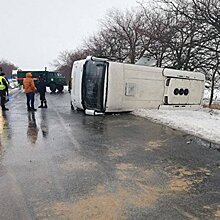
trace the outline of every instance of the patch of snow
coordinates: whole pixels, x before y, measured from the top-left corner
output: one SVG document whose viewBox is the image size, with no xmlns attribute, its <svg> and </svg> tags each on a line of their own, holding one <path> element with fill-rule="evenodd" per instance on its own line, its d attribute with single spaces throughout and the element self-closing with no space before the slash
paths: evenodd
<svg viewBox="0 0 220 220">
<path fill-rule="evenodd" d="M 133 112 L 135 115 L 147 118 L 155 122 L 161 123 L 173 128 L 178 129 L 207 140 L 220 144 L 220 111 L 216 110 L 211 110 L 207 108 L 197 110 L 155 110 L 157 109 L 152 110 L 140 109 Z"/>
<path fill-rule="evenodd" d="M 220 90 L 216 89 L 214 89 L 213 103 L 220 102 Z M 206 89 L 205 88 L 204 93 L 203 99 L 205 103 L 209 101 L 211 92 L 211 89 Z"/>
</svg>

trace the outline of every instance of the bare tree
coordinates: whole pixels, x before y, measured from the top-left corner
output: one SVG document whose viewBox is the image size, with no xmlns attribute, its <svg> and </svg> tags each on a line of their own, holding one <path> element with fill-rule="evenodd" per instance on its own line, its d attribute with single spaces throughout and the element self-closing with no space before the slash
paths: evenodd
<svg viewBox="0 0 220 220">
<path fill-rule="evenodd" d="M 140 55 L 144 49 L 143 44 L 141 38 L 142 30 L 144 26 L 143 14 L 139 11 L 132 12 L 128 10 L 124 12 L 117 10 L 111 10 L 101 23 L 101 30 L 95 35 L 89 38 L 85 43 L 85 49 L 92 54 L 106 57 L 110 57 L 120 62 L 126 61 L 134 64 L 136 60 L 139 59 Z"/>
<path fill-rule="evenodd" d="M 68 51 L 64 51 L 59 54 L 57 58 L 57 59 L 54 60 L 52 64 L 56 69 L 58 71 L 62 73 L 68 81 L 70 78 L 71 73 L 72 69 L 72 66 L 74 61 L 86 58 L 87 54 L 85 51 L 79 49 L 72 52 Z"/>
<path fill-rule="evenodd" d="M 206 45 L 203 45 L 204 50 L 203 53 L 204 59 L 201 60 L 200 62 L 201 62 L 199 66 L 201 71 L 203 71 L 206 76 L 206 78 L 211 84 L 211 91 L 209 103 L 209 106 L 211 106 L 213 101 L 214 94 L 214 90 L 217 82 L 219 82 L 220 74 L 220 56 L 219 58 L 220 50 L 220 37 L 218 37 L 211 39 L 209 38 L 210 40 L 206 42 Z"/>
<path fill-rule="evenodd" d="M 88 55 L 110 58 L 120 62 L 125 62 L 135 63 L 137 59 L 146 54 L 154 57 L 157 61 L 157 67 L 169 66 L 176 69 L 189 70 L 198 70 L 204 72 L 206 76 L 212 83 L 212 90 L 219 77 L 219 48 L 220 14 L 219 1 L 215 0 L 176 0 L 172 1 L 166 0 L 157 0 L 163 2 L 163 8 L 160 7 L 154 8 L 140 4 L 142 10 L 131 11 L 127 10 L 123 12 L 116 10 L 110 11 L 106 17 L 102 20 L 100 30 L 84 42 L 83 48 L 74 52 L 63 51 L 54 63 L 56 67 L 69 75 L 72 68 L 72 64 L 74 60 L 84 58 Z M 210 102 L 212 102 L 213 93 Z"/>
<path fill-rule="evenodd" d="M 171 11 L 182 15 L 193 23 L 200 24 L 200 35 L 198 36 L 199 40 L 196 45 L 202 47 L 202 54 L 200 50 L 200 53 L 202 62 L 200 67 L 206 75 L 207 79 L 211 79 L 211 95 L 209 105 L 211 105 L 213 100 L 213 96 L 216 79 L 214 78 L 219 77 L 219 45 L 220 23 L 220 1 L 216 0 L 176 0 L 172 1 L 164 0 L 162 1 L 167 4 L 167 8 Z M 211 72 L 211 77 L 209 76 Z"/>
<path fill-rule="evenodd" d="M 144 48 L 144 52 L 151 56 L 155 58 L 157 62 L 155 66 L 161 67 L 165 65 L 166 65 L 167 60 L 166 58 L 168 54 L 169 50 L 170 43 L 173 35 L 173 33 L 171 30 L 172 17 L 167 13 L 161 13 L 161 11 L 157 11 L 155 10 L 153 11 L 143 7 L 143 9 L 145 16 L 145 22 L 142 37 Z"/>
<path fill-rule="evenodd" d="M 219 24 L 220 16 L 220 10 L 219 12 L 220 6 L 220 1 L 218 0 L 178 0 L 170 1 L 164 0 L 165 3 L 172 6 L 172 8 L 184 15 L 191 20 L 194 20 L 200 23 L 204 23 L 208 24 L 216 29 L 217 32 L 220 33 L 220 22 Z"/>
<path fill-rule="evenodd" d="M 12 70 L 14 70 L 18 69 L 18 67 L 9 61 L 4 59 L 3 58 L 0 62 L 0 73 L 1 71 L 4 72 L 6 75 L 6 77 L 11 77 L 12 75 Z"/>
<path fill-rule="evenodd" d="M 182 69 L 189 70 L 193 69 L 191 62 L 195 54 L 195 49 L 194 45 L 196 38 L 196 22 L 192 23 L 189 19 L 179 13 L 174 13 L 174 11 L 161 9 L 158 5 L 155 5 L 154 8 L 150 8 L 141 3 L 139 3 L 141 6 L 145 16 L 145 25 L 143 39 L 145 48 L 145 52 L 154 57 L 157 61 L 157 67 L 168 66 L 177 69 Z"/>
</svg>

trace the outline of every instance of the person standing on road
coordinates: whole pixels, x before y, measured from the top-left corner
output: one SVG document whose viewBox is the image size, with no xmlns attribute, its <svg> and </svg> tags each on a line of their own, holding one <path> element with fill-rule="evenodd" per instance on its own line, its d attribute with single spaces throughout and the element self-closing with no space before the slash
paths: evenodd
<svg viewBox="0 0 220 220">
<path fill-rule="evenodd" d="M 41 105 L 37 107 L 39 108 L 47 108 L 47 103 L 45 95 L 46 91 L 46 82 L 45 78 L 43 74 L 42 73 L 39 77 L 38 89 L 39 95 L 40 93 L 40 97 Z"/>
<path fill-rule="evenodd" d="M 6 111 L 9 110 L 9 109 L 5 107 L 6 99 L 6 93 L 8 93 L 8 84 L 4 76 L 6 75 L 4 73 L 0 73 L 0 93 L 1 103 L 2 111 Z"/>
<path fill-rule="evenodd" d="M 37 89 L 35 86 L 34 81 L 32 78 L 32 74 L 33 73 L 30 72 L 26 73 L 26 77 L 23 82 L 23 87 L 26 94 L 27 102 L 27 110 L 30 111 L 36 111 L 36 109 L 34 107 L 35 91 L 36 93 Z"/>
<path fill-rule="evenodd" d="M 7 85 L 6 91 L 6 95 L 9 96 L 9 89 L 8 91 L 9 87 L 9 83 L 10 84 L 4 72 L 3 75 L 6 81 L 8 86 Z M 7 97 L 6 96 L 6 98 L 7 98 Z M 7 101 L 7 100 L 6 99 L 6 101 Z"/>
</svg>

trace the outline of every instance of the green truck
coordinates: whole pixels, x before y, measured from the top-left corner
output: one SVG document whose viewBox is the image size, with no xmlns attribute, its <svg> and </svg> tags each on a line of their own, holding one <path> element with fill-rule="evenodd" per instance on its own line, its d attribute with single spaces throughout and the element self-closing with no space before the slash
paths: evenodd
<svg viewBox="0 0 220 220">
<path fill-rule="evenodd" d="M 32 73 L 32 77 L 34 80 L 36 88 L 38 87 L 39 80 L 39 76 L 42 75 L 43 75 L 46 80 L 46 86 L 50 88 L 51 92 L 55 92 L 57 90 L 60 92 L 62 92 L 65 85 L 67 85 L 65 78 L 61 73 L 53 71 L 46 71 L 48 70 L 42 71 L 26 71 L 18 70 L 17 73 L 17 80 L 19 85 L 23 85 L 23 81 L 25 77 L 26 79 L 26 74 L 27 72 L 31 72 Z"/>
</svg>

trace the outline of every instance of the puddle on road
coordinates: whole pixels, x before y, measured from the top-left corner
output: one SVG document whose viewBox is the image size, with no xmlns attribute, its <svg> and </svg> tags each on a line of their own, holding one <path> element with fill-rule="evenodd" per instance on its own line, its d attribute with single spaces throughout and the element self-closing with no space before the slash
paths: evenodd
<svg viewBox="0 0 220 220">
<path fill-rule="evenodd" d="M 10 132 L 9 134 L 10 131 L 8 129 L 8 123 L 6 114 L 5 114 L 2 112 L 0 112 L 0 160 L 1 160 L 3 156 L 6 151 L 4 144 L 4 136 L 8 136 L 6 135 L 10 136 Z"/>
</svg>

